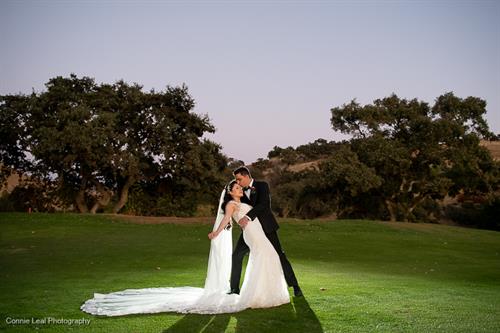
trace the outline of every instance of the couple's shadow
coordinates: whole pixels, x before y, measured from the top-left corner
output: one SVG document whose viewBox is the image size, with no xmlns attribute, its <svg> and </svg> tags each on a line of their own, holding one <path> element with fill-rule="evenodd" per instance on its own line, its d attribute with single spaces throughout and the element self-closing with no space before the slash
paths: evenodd
<svg viewBox="0 0 500 333">
<path fill-rule="evenodd" d="M 232 331 L 240 333 L 255 332 L 303 332 L 318 333 L 323 332 L 321 325 L 315 314 L 304 297 L 293 298 L 293 303 L 283 305 L 279 307 L 267 309 L 250 309 L 239 313 L 215 315 L 198 315 L 192 314 L 186 315 L 172 326 L 162 332 L 164 333 L 190 332 L 217 333 L 224 332 L 229 327 Z"/>
</svg>

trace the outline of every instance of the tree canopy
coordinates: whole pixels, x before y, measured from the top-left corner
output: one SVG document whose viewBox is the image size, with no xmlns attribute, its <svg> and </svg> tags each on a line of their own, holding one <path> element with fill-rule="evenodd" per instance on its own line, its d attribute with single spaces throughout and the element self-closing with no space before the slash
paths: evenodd
<svg viewBox="0 0 500 333">
<path fill-rule="evenodd" d="M 293 216 L 311 218 L 334 214 L 340 217 L 355 217 L 410 221 L 421 220 L 434 221 L 443 213 L 441 208 L 444 198 L 459 197 L 463 198 L 472 197 L 486 204 L 499 201 L 500 165 L 494 161 L 487 149 L 479 141 L 492 139 L 496 136 L 490 132 L 484 116 L 486 112 L 486 101 L 476 97 L 459 98 L 452 93 L 446 93 L 436 99 L 433 105 L 414 99 L 410 100 L 402 99 L 395 95 L 375 100 L 372 104 L 361 105 L 354 100 L 347 104 L 331 109 L 331 129 L 353 136 L 351 140 L 342 142 L 331 142 L 321 139 L 306 145 L 285 148 L 275 147 L 268 155 L 270 161 L 260 161 L 253 165 L 264 175 L 273 183 L 273 203 L 281 216 Z"/>
<path fill-rule="evenodd" d="M 206 115 L 202 116 L 193 112 L 195 103 L 186 86 L 174 87 L 169 86 L 163 91 L 144 91 L 139 84 L 130 85 L 122 81 L 111 84 L 97 84 L 93 78 L 72 76 L 49 79 L 44 92 L 27 95 L 13 95 L 1 96 L 0 111 L 2 121 L 0 130 L 2 144 L 0 152 L 3 166 L 34 174 L 48 182 L 57 182 L 58 195 L 76 206 L 79 212 L 93 212 L 112 203 L 112 212 L 119 212 L 127 202 L 130 189 L 136 183 L 146 181 L 161 183 L 178 182 L 194 173 L 204 177 L 190 178 L 206 181 L 207 185 L 220 183 L 226 162 L 219 145 L 202 138 L 205 133 L 213 133 L 215 129 Z M 190 187 L 201 186 L 191 182 Z"/>
<path fill-rule="evenodd" d="M 375 190 L 376 197 L 383 201 L 391 220 L 402 219 L 406 221 L 414 219 L 412 215 L 416 208 L 427 200 L 443 199 L 448 194 L 455 195 L 460 191 L 467 193 L 479 192 L 484 193 L 492 193 L 498 186 L 498 168 L 485 148 L 479 145 L 480 139 L 493 137 L 484 118 L 486 111 L 486 101 L 476 97 L 459 98 L 452 93 L 446 93 L 436 99 L 435 104 L 431 107 L 423 101 L 401 99 L 395 95 L 385 98 L 376 100 L 371 104 L 361 106 L 355 101 L 341 107 L 333 108 L 331 118 L 332 128 L 354 136 L 352 143 L 353 149 L 364 164 L 375 169 L 383 181 L 380 187 Z"/>
</svg>

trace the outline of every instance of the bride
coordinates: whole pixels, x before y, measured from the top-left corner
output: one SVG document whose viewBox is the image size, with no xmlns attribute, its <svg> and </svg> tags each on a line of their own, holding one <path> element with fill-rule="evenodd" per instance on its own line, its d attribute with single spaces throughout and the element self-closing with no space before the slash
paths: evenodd
<svg viewBox="0 0 500 333">
<path fill-rule="evenodd" d="M 258 220 L 254 220 L 246 225 L 243 231 L 244 240 L 250 249 L 250 253 L 245 275 L 240 294 L 228 294 L 231 269 L 232 239 L 231 230 L 231 220 L 238 221 L 251 210 L 253 206 L 240 202 L 244 191 L 233 179 L 226 187 L 222 193 L 219 201 L 218 214 L 212 231 L 209 235 L 211 242 L 206 281 L 204 288 L 188 287 L 175 287 L 132 289 L 105 294 L 94 293 L 94 298 L 88 300 L 81 306 L 81 310 L 94 315 L 117 316 L 130 314 L 168 312 L 210 314 L 239 312 L 247 308 L 265 308 L 281 305 L 290 302 L 287 286 L 278 254 L 265 235 L 261 225 Z"/>
</svg>

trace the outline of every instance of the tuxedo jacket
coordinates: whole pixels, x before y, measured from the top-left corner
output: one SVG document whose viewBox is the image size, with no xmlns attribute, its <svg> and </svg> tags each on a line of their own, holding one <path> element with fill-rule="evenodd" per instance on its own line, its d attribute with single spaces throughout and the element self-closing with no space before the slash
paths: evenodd
<svg viewBox="0 0 500 333">
<path fill-rule="evenodd" d="M 269 186 L 266 182 L 262 181 L 258 181 L 254 179 L 249 200 L 245 193 L 244 193 L 241 201 L 250 205 L 253 207 L 246 215 L 252 220 L 258 218 L 260 222 L 265 233 L 269 233 L 277 230 L 279 226 L 272 212 L 271 207 L 271 200 Z"/>
</svg>

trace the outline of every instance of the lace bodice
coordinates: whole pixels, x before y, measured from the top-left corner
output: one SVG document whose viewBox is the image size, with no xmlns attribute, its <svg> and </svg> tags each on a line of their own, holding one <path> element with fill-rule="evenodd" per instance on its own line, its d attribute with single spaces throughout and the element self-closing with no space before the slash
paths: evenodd
<svg viewBox="0 0 500 333">
<path fill-rule="evenodd" d="M 252 208 L 253 207 L 245 203 L 239 202 L 237 202 L 233 200 L 231 202 L 236 204 L 236 208 L 234 212 L 233 213 L 232 218 L 236 221 L 238 221 L 246 215 Z"/>
</svg>

